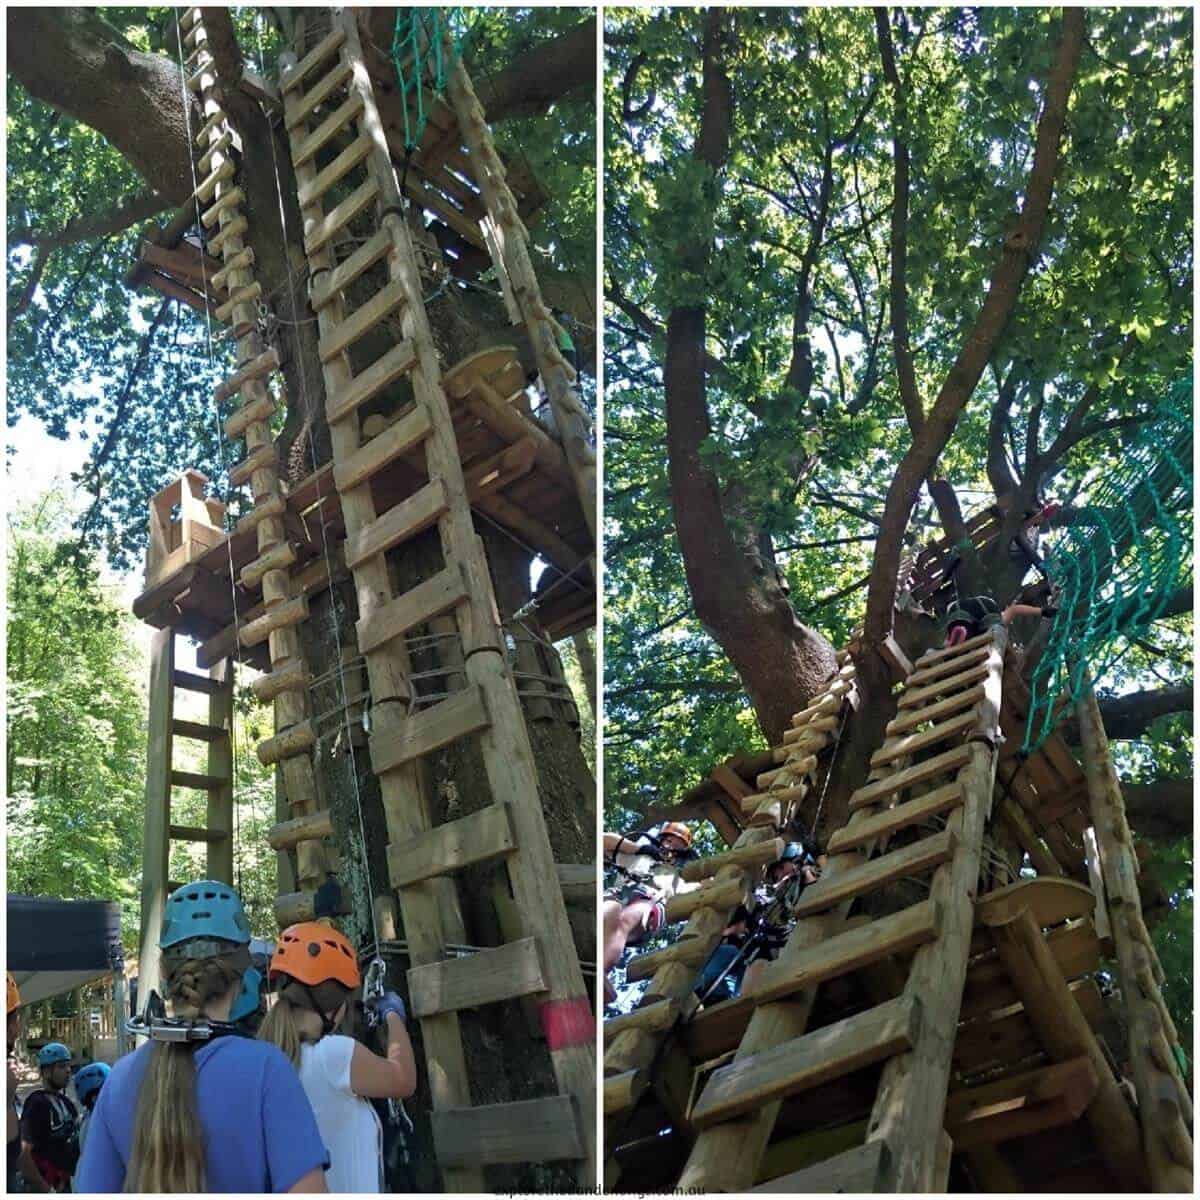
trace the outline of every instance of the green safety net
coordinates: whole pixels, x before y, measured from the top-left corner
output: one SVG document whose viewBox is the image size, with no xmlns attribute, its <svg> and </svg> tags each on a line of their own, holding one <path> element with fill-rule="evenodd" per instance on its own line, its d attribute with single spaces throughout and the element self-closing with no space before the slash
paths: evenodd
<svg viewBox="0 0 1200 1200">
<path fill-rule="evenodd" d="M 428 108 L 444 91 L 448 74 L 457 59 L 465 29 L 465 21 L 461 8 L 398 8 L 391 52 L 398 79 L 403 106 L 406 150 L 412 151 L 418 147 L 428 119 Z"/>
<path fill-rule="evenodd" d="M 1116 657 L 1119 637 L 1135 637 L 1159 617 L 1173 592 L 1192 578 L 1192 382 L 1189 378 L 1173 385 L 1121 456 L 1119 467 L 1103 476 L 1082 502 L 1047 561 L 1047 573 L 1059 590 L 1057 614 L 1031 682 L 1031 700 L 1022 754 L 1032 753 L 1048 738 L 1065 707 L 1059 698 L 1077 699 L 1087 673 L 1097 679 Z"/>
</svg>

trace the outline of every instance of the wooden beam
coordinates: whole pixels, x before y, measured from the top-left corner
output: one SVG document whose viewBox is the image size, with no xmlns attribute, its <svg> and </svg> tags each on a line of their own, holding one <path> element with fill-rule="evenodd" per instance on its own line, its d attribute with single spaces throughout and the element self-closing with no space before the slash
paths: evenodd
<svg viewBox="0 0 1200 1200">
<path fill-rule="evenodd" d="M 497 948 L 477 951 L 465 957 L 411 968 L 408 973 L 411 1007 L 414 1015 L 419 1019 L 441 1013 L 476 1007 L 546 991 L 547 985 L 537 939 L 530 937 Z"/>
<path fill-rule="evenodd" d="M 504 1164 L 519 1164 L 582 1159 L 585 1155 L 578 1112 L 572 1096 L 559 1094 L 536 1099 L 432 1112 L 431 1117 L 436 1158 L 440 1165 L 453 1167 Z"/>
<path fill-rule="evenodd" d="M 749 1189 L 751 1193 L 784 1194 L 832 1194 L 837 1193 L 866 1194 L 882 1190 L 879 1184 L 882 1168 L 892 1155 L 885 1142 L 877 1139 L 846 1151 L 822 1162 L 776 1178 Z"/>
</svg>

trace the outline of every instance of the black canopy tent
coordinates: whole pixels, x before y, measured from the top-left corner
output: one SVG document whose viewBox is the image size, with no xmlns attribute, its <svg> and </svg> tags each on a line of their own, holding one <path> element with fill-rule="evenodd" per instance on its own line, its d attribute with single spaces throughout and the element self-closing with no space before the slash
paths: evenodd
<svg viewBox="0 0 1200 1200">
<path fill-rule="evenodd" d="M 8 894 L 7 900 L 7 968 L 13 975 L 20 990 L 23 1005 L 54 996 L 109 975 L 122 955 L 120 932 L 120 906 L 115 902 L 87 900 L 64 900 Z"/>
</svg>

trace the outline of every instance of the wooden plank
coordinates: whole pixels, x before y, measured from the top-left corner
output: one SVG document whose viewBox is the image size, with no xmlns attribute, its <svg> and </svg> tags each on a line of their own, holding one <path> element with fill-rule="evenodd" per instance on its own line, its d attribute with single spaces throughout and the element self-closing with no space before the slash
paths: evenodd
<svg viewBox="0 0 1200 1200">
<path fill-rule="evenodd" d="M 909 1049 L 915 1041 L 921 1016 L 921 1004 L 913 997 L 903 996 L 762 1052 L 737 1059 L 712 1074 L 691 1114 L 691 1123 L 702 1130 L 756 1110 L 773 1101 L 803 1091 Z"/>
<path fill-rule="evenodd" d="M 170 786 L 207 791 L 215 790 L 227 784 L 226 779 L 206 774 L 172 770 L 169 777 Z"/>
<path fill-rule="evenodd" d="M 1070 920 L 1092 916 L 1096 898 L 1087 886 L 1072 880 L 1060 877 L 1044 877 L 1035 879 L 1022 880 L 987 893 L 977 901 L 975 919 L 977 925 L 991 926 L 1012 920 L 1027 909 L 1039 928 L 1046 928 Z"/>
<path fill-rule="evenodd" d="M 890 1156 L 890 1151 L 883 1139 L 875 1139 L 836 1155 L 824 1161 L 778 1177 L 749 1189 L 751 1193 L 784 1194 L 867 1194 L 882 1190 L 878 1186 L 885 1159 Z"/>
<path fill-rule="evenodd" d="M 329 98 L 334 91 L 345 83 L 352 73 L 352 64 L 344 60 L 340 60 L 331 70 L 293 105 L 289 105 L 289 113 L 285 119 L 285 129 L 289 132 L 306 120 L 311 113 Z"/>
<path fill-rule="evenodd" d="M 630 1110 L 635 1104 L 650 1083 L 650 1072 L 643 1068 L 636 1068 L 613 1075 L 606 1076 L 603 1081 L 603 1110 L 606 1118 Z"/>
<path fill-rule="evenodd" d="M 977 713 L 973 710 L 958 715 L 933 726 L 929 729 L 890 740 L 871 756 L 870 764 L 872 768 L 884 766 L 899 758 L 911 755 L 952 738 L 959 737 L 976 724 L 978 720 Z"/>
<path fill-rule="evenodd" d="M 435 1153 L 440 1167 L 451 1167 L 540 1162 L 583 1159 L 585 1153 L 580 1132 L 577 1108 L 571 1096 L 559 1094 L 535 1099 L 474 1107 L 434 1111 L 431 1115 Z"/>
<path fill-rule="evenodd" d="M 673 997 L 634 1008 L 631 1012 L 604 1022 L 603 1029 L 605 1042 L 611 1042 L 622 1033 L 632 1029 L 639 1029 L 655 1032 L 662 1032 L 672 1027 L 679 1018 L 683 1009 L 683 1003 L 679 998 Z"/>
<path fill-rule="evenodd" d="M 339 265 L 316 276 L 311 285 L 310 301 L 314 310 L 318 312 L 344 289 L 388 254 L 391 248 L 391 240 L 387 230 L 383 229 L 376 233 Z"/>
<path fill-rule="evenodd" d="M 202 827 L 185 826 L 172 824 L 169 828 L 169 834 L 172 840 L 178 841 L 210 843 L 226 840 L 229 835 L 225 830 L 212 830 Z"/>
<path fill-rule="evenodd" d="M 265 641 L 272 632 L 278 629 L 290 627 L 307 619 L 309 615 L 307 596 L 302 594 L 269 609 L 261 616 L 242 625 L 238 632 L 241 645 L 245 647 L 251 647 Z"/>
<path fill-rule="evenodd" d="M 356 625 L 359 650 L 365 654 L 463 603 L 468 598 L 468 585 L 461 568 L 447 567 L 434 576 L 385 604 Z"/>
<path fill-rule="evenodd" d="M 369 177 L 304 234 L 306 253 L 312 254 L 328 243 L 352 221 L 369 207 L 378 195 L 379 185 L 375 178 Z"/>
<path fill-rule="evenodd" d="M 985 696 L 986 688 L 981 684 L 964 692 L 954 695 L 925 708 L 910 711 L 895 718 L 886 726 L 886 736 L 890 738 L 907 732 L 923 724 L 973 706 Z"/>
<path fill-rule="evenodd" d="M 881 837 L 887 837 L 901 829 L 949 811 L 962 804 L 963 796 L 961 786 L 954 782 L 887 810 L 867 817 L 837 831 L 831 837 L 827 848 L 830 855 L 838 854 L 859 848 Z"/>
<path fill-rule="evenodd" d="M 229 730 L 202 723 L 178 719 L 171 719 L 171 729 L 173 735 L 208 742 L 213 742 L 220 739 L 229 739 Z"/>
<path fill-rule="evenodd" d="M 401 281 L 397 280 L 386 285 L 370 299 L 357 308 L 350 316 L 341 321 L 326 335 L 322 336 L 319 342 L 319 352 L 322 363 L 327 363 L 348 348 L 406 302 L 405 290 Z"/>
<path fill-rule="evenodd" d="M 334 186 L 351 170 L 366 158 L 372 147 L 371 139 L 364 134 L 358 137 L 307 184 L 300 188 L 298 195 L 299 203 L 302 208 L 315 204 L 328 190 Z"/>
<path fill-rule="evenodd" d="M 920 875 L 949 860 L 953 854 L 957 844 L 953 831 L 948 829 L 839 873 L 823 878 L 806 888 L 793 912 L 797 918 L 823 911 L 842 901 L 869 893 L 895 880 Z"/>
<path fill-rule="evenodd" d="M 906 687 L 915 688 L 939 679 L 954 676 L 969 667 L 986 661 L 990 654 L 990 646 L 983 645 L 962 658 L 949 659 L 914 672 L 906 679 Z"/>
<path fill-rule="evenodd" d="M 327 35 L 295 65 L 281 74 L 280 83 L 280 93 L 284 96 L 296 87 L 319 65 L 325 61 L 341 47 L 346 37 L 345 30 L 336 23 L 331 32 Z"/>
<path fill-rule="evenodd" d="M 627 981 L 634 982 L 649 978 L 665 965 L 675 963 L 691 966 L 698 966 L 710 956 L 718 937 L 682 937 L 663 949 L 638 955 L 629 962 L 626 971 Z"/>
<path fill-rule="evenodd" d="M 363 99 L 357 95 L 351 95 L 340 107 L 315 129 L 292 151 L 293 165 L 297 168 L 307 163 L 361 113 L 363 106 Z"/>
<path fill-rule="evenodd" d="M 691 891 L 677 893 L 668 900 L 666 907 L 666 923 L 674 923 L 685 920 L 699 908 L 709 907 L 728 912 L 745 902 L 753 889 L 753 882 L 748 875 L 718 881 Z"/>
<path fill-rule="evenodd" d="M 220 685 L 211 678 L 175 668 L 171 674 L 171 686 L 210 695 L 218 691 Z"/>
<path fill-rule="evenodd" d="M 412 967 L 407 973 L 412 1014 L 420 1020 L 441 1013 L 479 1007 L 545 991 L 547 986 L 537 938 L 529 937 L 492 949 L 481 950 L 460 958 Z"/>
<path fill-rule="evenodd" d="M 954 647 L 944 647 L 931 649 L 921 656 L 915 665 L 920 669 L 932 664 L 952 658 L 958 658 L 979 647 L 989 645 L 992 639 L 992 631 L 988 631 L 967 640 Z"/>
<path fill-rule="evenodd" d="M 326 406 L 327 420 L 332 424 L 354 414 L 357 409 L 414 366 L 416 362 L 415 350 L 410 342 L 402 341 L 388 350 L 363 371 L 342 391 L 328 400 Z M 341 472 L 341 478 L 361 480 L 367 476 L 363 475 L 361 464 L 375 461 L 364 457 L 377 437 L 335 466 L 335 479 Z M 410 428 L 422 419 L 417 415 L 428 412 L 422 405 L 409 414 L 413 419 Z M 409 418 L 405 417 L 389 428 L 394 429 Z M 394 433 L 392 438 L 400 438 L 404 434 Z M 354 485 L 348 483 L 341 490 Z"/>
<path fill-rule="evenodd" d="M 378 776 L 402 766 L 453 742 L 487 727 L 490 723 L 482 692 L 478 686 L 471 686 L 408 718 L 395 731 L 381 731 L 372 734 L 369 743 L 373 769 Z"/>
<path fill-rule="evenodd" d="M 970 746 L 962 745 L 867 784 L 853 793 L 849 802 L 849 812 L 855 812 L 897 794 L 915 784 L 927 781 L 939 775 L 960 769 L 970 759 Z"/>
<path fill-rule="evenodd" d="M 387 848 L 391 886 L 398 888 L 410 886 L 438 876 L 446 875 L 478 863 L 488 862 L 512 852 L 517 846 L 508 811 L 504 805 L 492 804 L 478 811 L 435 827 L 403 843 L 394 843 Z"/>
<path fill-rule="evenodd" d="M 898 708 L 902 710 L 923 706 L 929 700 L 986 679 L 990 670 L 989 664 L 985 661 L 958 674 L 920 687 L 905 690 L 898 703 Z"/>
<path fill-rule="evenodd" d="M 352 536 L 347 537 L 345 544 L 346 563 L 353 571 L 366 561 L 417 535 L 438 521 L 449 509 L 449 500 L 444 481 L 439 478 L 435 478 Z"/>
<path fill-rule="evenodd" d="M 591 863 L 580 864 L 570 863 L 555 863 L 555 870 L 564 901 L 569 905 L 583 905 L 594 906 L 596 901 L 598 880 L 595 865 Z"/>
<path fill-rule="evenodd" d="M 681 878 L 688 882 L 700 882 L 715 875 L 724 868 L 734 866 L 748 869 L 776 861 L 782 854 L 786 844 L 783 838 L 774 838 L 735 848 L 727 852 L 685 864 L 680 873 Z"/>
</svg>

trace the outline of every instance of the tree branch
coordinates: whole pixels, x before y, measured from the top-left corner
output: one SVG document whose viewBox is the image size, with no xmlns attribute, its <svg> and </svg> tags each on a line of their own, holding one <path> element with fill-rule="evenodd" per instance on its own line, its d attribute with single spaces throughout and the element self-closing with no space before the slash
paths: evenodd
<svg viewBox="0 0 1200 1200">
<path fill-rule="evenodd" d="M 1103 698 L 1098 701 L 1106 733 L 1110 740 L 1135 740 L 1141 737 L 1153 721 L 1165 715 L 1177 712 L 1192 712 L 1194 683 L 1189 680 L 1184 683 L 1112 697 Z M 1073 716 L 1064 720 L 1059 731 L 1068 742 L 1079 744 L 1078 720 Z"/>
<path fill-rule="evenodd" d="M 117 234 L 171 206 L 167 198 L 156 192 L 142 192 L 121 202 L 115 207 L 98 214 L 82 214 L 68 222 L 61 230 L 53 233 L 40 233 L 28 226 L 17 227 L 9 233 L 8 246 L 29 245 L 47 252 L 75 243 Z"/>
</svg>

